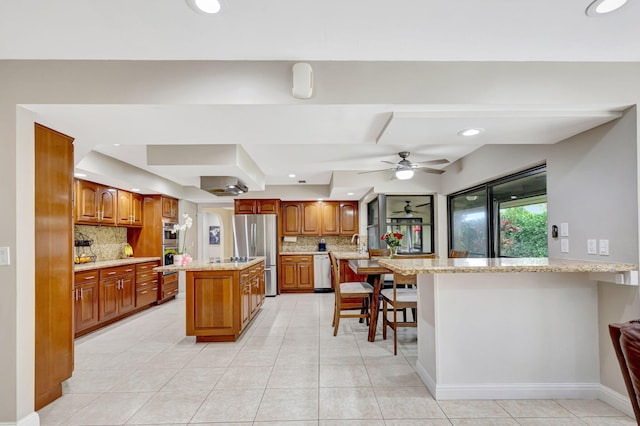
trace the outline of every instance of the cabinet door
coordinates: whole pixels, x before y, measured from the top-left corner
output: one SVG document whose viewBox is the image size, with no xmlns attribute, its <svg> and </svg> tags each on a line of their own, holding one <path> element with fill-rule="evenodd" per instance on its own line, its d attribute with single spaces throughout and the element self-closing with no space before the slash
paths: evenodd
<svg viewBox="0 0 640 426">
<path fill-rule="evenodd" d="M 92 182 L 77 180 L 75 182 L 75 223 L 83 223 L 94 224 L 98 222 L 98 194 L 100 186 Z"/>
<path fill-rule="evenodd" d="M 339 202 L 324 201 L 326 202 L 319 203 L 321 211 L 321 235 L 338 235 L 340 232 L 339 219 L 340 221 L 340 206 Z"/>
<path fill-rule="evenodd" d="M 178 222 L 178 215 L 179 217 L 178 210 L 178 200 L 176 199 L 171 199 L 171 218 L 177 222 Z"/>
<path fill-rule="evenodd" d="M 257 212 L 256 204 L 256 200 L 252 199 L 235 199 L 234 202 L 234 210 L 235 214 L 256 214 Z"/>
<path fill-rule="evenodd" d="M 178 200 L 173 198 L 162 196 L 162 217 L 169 219 L 174 222 L 178 222 Z"/>
<path fill-rule="evenodd" d="M 242 280 L 241 283 L 241 329 L 244 329 L 249 322 L 251 318 L 251 282 L 248 280 Z"/>
<path fill-rule="evenodd" d="M 76 333 L 89 328 L 95 325 L 99 322 L 98 289 L 97 281 L 81 284 L 74 287 L 74 330 Z"/>
<path fill-rule="evenodd" d="M 348 235 L 350 236 L 359 232 L 358 209 L 358 202 L 354 201 L 355 202 L 344 201 L 346 202 L 340 202 L 340 209 L 339 213 L 340 217 L 339 224 L 340 222 L 340 235 Z"/>
<path fill-rule="evenodd" d="M 100 212 L 99 221 L 102 224 L 109 224 L 116 225 L 117 209 L 117 190 L 112 188 L 100 187 L 98 194 L 98 207 Z"/>
<path fill-rule="evenodd" d="M 143 202 L 143 196 L 140 194 L 131 193 L 131 226 L 143 226 L 143 214 L 142 210 Z"/>
<path fill-rule="evenodd" d="M 117 193 L 118 198 L 117 209 L 117 225 L 130 225 L 132 221 L 132 200 L 131 193 L 123 190 L 118 190 Z"/>
<path fill-rule="evenodd" d="M 118 316 L 119 296 L 119 285 L 120 281 L 118 277 L 106 279 L 101 279 L 99 283 L 99 301 L 100 305 L 99 314 L 99 318 L 101 322 L 114 318 Z"/>
<path fill-rule="evenodd" d="M 299 263 L 297 268 L 298 274 L 298 289 L 314 289 L 313 276 L 313 263 Z"/>
<path fill-rule="evenodd" d="M 281 289 L 284 290 L 296 289 L 298 287 L 297 268 L 296 269 L 297 264 L 293 263 L 281 263 L 281 279 L 279 283 Z"/>
<path fill-rule="evenodd" d="M 320 203 L 316 202 L 302 202 L 302 213 L 301 228 L 300 235 L 320 235 L 321 231 L 321 216 Z"/>
<path fill-rule="evenodd" d="M 278 199 L 261 199 L 257 201 L 256 205 L 257 209 L 257 214 L 279 214 L 281 201 Z"/>
<path fill-rule="evenodd" d="M 132 274 L 131 274 L 120 277 L 120 290 L 118 300 L 118 314 L 123 314 L 132 310 L 135 308 L 135 298 L 136 294 L 135 283 L 135 276 Z"/>
<path fill-rule="evenodd" d="M 288 236 L 295 236 L 299 235 L 301 226 L 301 207 L 300 203 L 296 202 L 282 202 L 283 223 L 283 227 L 282 234 Z"/>
</svg>

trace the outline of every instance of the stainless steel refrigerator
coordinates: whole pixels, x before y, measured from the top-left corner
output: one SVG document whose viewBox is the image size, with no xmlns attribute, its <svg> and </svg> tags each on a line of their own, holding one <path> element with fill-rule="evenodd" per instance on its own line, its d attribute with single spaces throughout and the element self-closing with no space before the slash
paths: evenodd
<svg viewBox="0 0 640 426">
<path fill-rule="evenodd" d="M 246 257 L 265 256 L 265 291 L 267 296 L 277 296 L 277 215 L 264 215 L 235 215 L 233 223 L 234 247 L 234 256 L 241 257 Z"/>
</svg>

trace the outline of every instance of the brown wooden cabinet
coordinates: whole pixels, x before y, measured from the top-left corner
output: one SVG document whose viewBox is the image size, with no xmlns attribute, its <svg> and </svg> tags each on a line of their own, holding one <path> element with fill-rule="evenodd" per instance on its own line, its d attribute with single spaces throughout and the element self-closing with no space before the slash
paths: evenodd
<svg viewBox="0 0 640 426">
<path fill-rule="evenodd" d="M 178 205 L 178 201 L 177 199 L 165 196 L 162 196 L 162 217 L 172 222 L 178 223 L 179 219 Z"/>
<path fill-rule="evenodd" d="M 319 204 L 321 213 L 321 235 L 325 236 L 340 235 L 340 202 L 326 201 Z"/>
<path fill-rule="evenodd" d="M 161 286 L 159 298 L 162 303 L 177 295 L 179 290 L 178 283 L 178 273 L 174 273 L 161 276 Z"/>
<path fill-rule="evenodd" d="M 98 224 L 115 225 L 117 217 L 117 190 L 113 188 L 108 187 L 92 182 L 81 180 L 75 180 L 75 223 L 82 224 L 89 224 L 93 225 Z"/>
<path fill-rule="evenodd" d="M 234 210 L 235 214 L 280 214 L 280 207 L 281 201 L 278 199 L 236 199 L 234 202 Z"/>
<path fill-rule="evenodd" d="M 202 342 L 225 341 L 235 341 L 250 322 L 257 314 L 264 296 L 263 286 L 261 286 L 259 277 L 264 275 L 264 264 L 261 262 L 241 270 L 227 270 L 187 271 L 186 282 L 186 323 L 187 335 L 196 337 L 196 341 Z"/>
<path fill-rule="evenodd" d="M 339 201 L 339 215 L 340 231 L 340 235 L 349 236 L 359 233 L 358 201 Z"/>
<path fill-rule="evenodd" d="M 300 202 L 282 202 L 282 235 L 287 236 L 296 236 L 300 234 L 301 223 L 302 217 L 302 208 Z"/>
<path fill-rule="evenodd" d="M 75 273 L 74 287 L 72 296 L 74 301 L 74 331 L 76 334 L 97 325 L 99 321 L 99 295 L 98 282 L 99 274 L 96 269 L 91 271 L 79 272 Z"/>
<path fill-rule="evenodd" d="M 335 236 L 339 235 L 348 236 L 358 233 L 358 201 L 325 201 L 321 202 L 311 201 L 287 201 L 282 203 L 282 235 L 289 236 L 305 235 L 310 236 Z"/>
<path fill-rule="evenodd" d="M 110 320 L 131 311 L 135 308 L 135 269 L 134 265 L 128 265 L 119 267 L 107 268 L 100 270 L 99 291 L 100 309 L 99 314 L 101 322 Z"/>
<path fill-rule="evenodd" d="M 118 198 L 117 209 L 117 225 L 134 226 L 142 227 L 142 207 L 143 199 L 142 195 L 122 190 L 118 190 L 117 193 Z"/>
<path fill-rule="evenodd" d="M 314 288 L 313 275 L 313 256 L 309 255 L 282 255 L 281 258 L 279 284 L 281 293 L 294 292 L 313 292 Z"/>
<path fill-rule="evenodd" d="M 135 306 L 136 308 L 152 304 L 158 301 L 160 287 L 160 273 L 154 272 L 151 270 L 155 267 L 159 266 L 159 262 L 157 261 L 141 263 L 136 265 L 136 291 Z"/>
</svg>

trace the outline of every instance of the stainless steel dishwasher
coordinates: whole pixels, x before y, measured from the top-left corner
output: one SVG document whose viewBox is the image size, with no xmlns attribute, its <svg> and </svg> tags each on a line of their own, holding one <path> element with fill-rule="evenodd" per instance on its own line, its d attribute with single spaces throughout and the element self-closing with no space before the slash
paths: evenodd
<svg viewBox="0 0 640 426">
<path fill-rule="evenodd" d="M 314 254 L 314 292 L 328 292 L 332 291 L 331 283 L 330 270 L 331 266 L 330 261 L 328 254 Z"/>
</svg>

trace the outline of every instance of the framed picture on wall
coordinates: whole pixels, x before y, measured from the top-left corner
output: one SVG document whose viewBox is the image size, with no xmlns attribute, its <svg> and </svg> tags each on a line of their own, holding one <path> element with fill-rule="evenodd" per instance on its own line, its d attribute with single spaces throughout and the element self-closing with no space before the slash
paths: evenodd
<svg viewBox="0 0 640 426">
<path fill-rule="evenodd" d="M 220 243 L 220 226 L 210 226 L 209 229 L 209 244 L 212 245 L 219 245 Z"/>
</svg>

